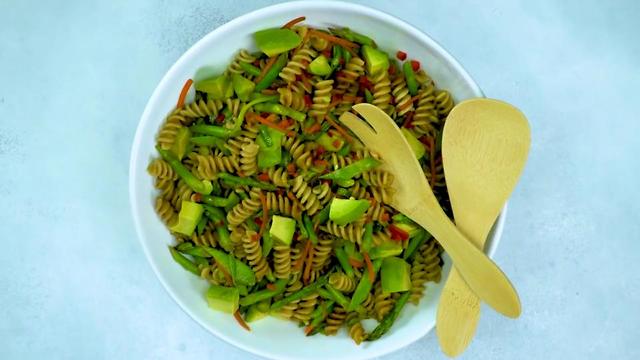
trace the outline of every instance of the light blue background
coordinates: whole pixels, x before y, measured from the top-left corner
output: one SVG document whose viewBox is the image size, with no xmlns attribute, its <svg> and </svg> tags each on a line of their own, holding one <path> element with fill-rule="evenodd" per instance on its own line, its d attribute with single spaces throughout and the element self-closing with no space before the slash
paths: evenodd
<svg viewBox="0 0 640 360">
<path fill-rule="evenodd" d="M 158 283 L 137 241 L 130 216 L 127 185 L 129 153 L 136 126 L 150 93 L 173 62 L 193 43 L 220 24 L 272 1 L 127 1 L 57 1 L 3 0 L 0 4 L 0 194 L 3 204 L 0 209 L 0 359 L 54 358 L 91 359 L 114 358 L 204 358 L 245 359 L 254 357 L 213 337 L 181 311 Z M 533 139 L 530 160 L 512 200 L 503 241 L 496 258 L 519 289 L 525 311 L 519 321 L 508 320 L 485 308 L 475 341 L 462 358 L 487 359 L 636 358 L 640 357 L 640 192 L 640 123 L 636 110 L 640 104 L 640 2 L 634 1 L 480 1 L 366 1 L 371 5 L 407 20 L 435 38 L 465 66 L 488 96 L 509 101 L 522 109 L 532 123 Z M 434 333 L 385 359 L 442 359 Z"/>
</svg>

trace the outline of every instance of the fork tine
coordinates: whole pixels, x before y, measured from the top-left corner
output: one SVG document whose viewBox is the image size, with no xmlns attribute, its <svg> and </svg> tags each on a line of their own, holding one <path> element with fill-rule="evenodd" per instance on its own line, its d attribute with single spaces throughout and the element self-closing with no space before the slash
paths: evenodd
<svg viewBox="0 0 640 360">
<path fill-rule="evenodd" d="M 375 140 L 376 135 L 372 128 L 364 121 L 362 120 L 354 114 L 349 112 L 346 112 L 341 115 L 339 120 L 353 132 L 366 146 L 375 146 L 376 141 Z"/>
<path fill-rule="evenodd" d="M 371 126 L 378 134 L 382 134 L 390 132 L 397 131 L 398 129 L 393 120 L 382 110 L 376 106 L 371 104 L 365 103 L 361 103 L 353 106 L 352 109 L 361 115 Z"/>
</svg>

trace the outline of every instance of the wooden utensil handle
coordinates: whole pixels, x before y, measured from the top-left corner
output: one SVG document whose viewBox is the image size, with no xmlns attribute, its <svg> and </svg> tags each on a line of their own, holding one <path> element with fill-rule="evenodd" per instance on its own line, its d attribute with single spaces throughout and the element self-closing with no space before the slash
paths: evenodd
<svg viewBox="0 0 640 360">
<path fill-rule="evenodd" d="M 430 231 L 448 253 L 463 279 L 476 295 L 501 314 L 514 318 L 519 316 L 521 309 L 519 298 L 515 289 L 506 276 L 495 263 L 469 241 L 450 220 L 435 223 L 424 216 L 417 216 L 413 220 Z"/>
</svg>

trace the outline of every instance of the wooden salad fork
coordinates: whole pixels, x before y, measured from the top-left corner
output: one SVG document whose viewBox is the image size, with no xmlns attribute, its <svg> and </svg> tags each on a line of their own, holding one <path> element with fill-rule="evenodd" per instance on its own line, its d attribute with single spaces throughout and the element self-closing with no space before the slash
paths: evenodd
<svg viewBox="0 0 640 360">
<path fill-rule="evenodd" d="M 395 177 L 393 185 L 395 193 L 389 205 L 403 213 L 432 234 L 443 247 L 470 288 L 483 300 L 497 311 L 507 316 L 516 317 L 520 312 L 520 302 L 516 291 L 500 268 L 461 233 L 443 211 L 434 195 L 410 146 L 396 124 L 385 112 L 373 105 L 363 103 L 352 106 L 354 110 L 362 116 L 366 121 L 349 112 L 342 114 L 340 120 L 346 126 L 369 148 L 379 154 L 385 162 L 385 166 Z"/>
<path fill-rule="evenodd" d="M 525 165 L 530 144 L 530 128 L 525 116 L 515 107 L 500 101 L 489 99 L 471 99 L 456 105 L 447 118 L 443 132 L 442 149 L 444 171 L 456 225 L 477 247 L 483 248 L 488 234 L 492 226 L 515 186 Z M 465 283 L 454 266 L 451 271 L 446 282 L 438 305 L 436 330 L 442 351 L 449 356 L 456 356 L 463 352 L 473 338 L 480 314 L 480 301 Z"/>
</svg>

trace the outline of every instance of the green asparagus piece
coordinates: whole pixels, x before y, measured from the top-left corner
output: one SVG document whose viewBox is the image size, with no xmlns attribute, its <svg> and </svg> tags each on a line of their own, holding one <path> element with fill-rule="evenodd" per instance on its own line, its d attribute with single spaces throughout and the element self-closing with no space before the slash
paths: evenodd
<svg viewBox="0 0 640 360">
<path fill-rule="evenodd" d="M 418 90 L 418 83 L 416 79 L 415 74 L 410 61 L 407 61 L 403 63 L 402 67 L 408 89 L 411 95 L 411 96 L 415 96 L 417 94 Z"/>
<path fill-rule="evenodd" d="M 163 149 L 159 146 L 156 146 L 157 151 L 159 152 L 161 156 L 182 179 L 192 190 L 201 194 L 207 195 L 211 193 L 213 189 L 211 182 L 207 180 L 200 180 L 187 169 L 173 154 L 168 151 Z"/>
<path fill-rule="evenodd" d="M 234 192 L 233 192 L 226 198 L 208 195 L 202 196 L 200 201 L 205 204 L 216 207 L 220 207 L 224 208 L 229 206 L 233 206 L 239 203 L 239 199 L 238 195 Z"/>
<path fill-rule="evenodd" d="M 259 92 L 263 90 L 268 88 L 276 79 L 281 71 L 286 65 L 288 57 L 286 52 L 279 55 L 279 56 L 271 68 L 267 72 L 263 78 L 257 83 L 254 91 Z"/>
<path fill-rule="evenodd" d="M 344 250 L 343 248 L 336 248 L 335 250 L 335 254 L 343 270 L 348 277 L 352 278 L 354 277 L 354 273 L 353 268 L 349 262 L 348 260 L 348 256 Z"/>
<path fill-rule="evenodd" d="M 276 310 L 289 303 L 296 300 L 299 300 L 315 292 L 320 288 L 326 284 L 329 278 L 325 275 L 313 283 L 294 293 L 272 304 L 271 309 Z"/>
<path fill-rule="evenodd" d="M 172 247 L 169 247 L 169 248 L 172 258 L 186 270 L 198 276 L 200 276 L 200 272 L 197 267 L 196 264 L 185 257 Z"/>
<path fill-rule="evenodd" d="M 290 117 L 299 122 L 303 122 L 306 118 L 306 114 L 295 110 L 285 106 L 278 103 L 274 103 L 268 102 L 270 103 L 264 103 L 258 104 L 254 106 L 254 110 L 258 112 L 264 112 L 276 114 L 278 115 Z"/>
<path fill-rule="evenodd" d="M 422 229 L 418 234 L 410 239 L 406 249 L 404 252 L 403 257 L 404 260 L 407 260 L 411 258 L 416 250 L 427 240 L 428 240 L 430 236 L 428 232 Z"/>
<path fill-rule="evenodd" d="M 371 289 L 372 285 L 373 285 L 368 276 L 362 276 L 352 296 L 351 301 L 347 309 L 348 311 L 352 311 L 365 300 Z M 373 261 L 374 274 L 377 274 L 382 264 L 382 259 L 377 259 Z"/>
<path fill-rule="evenodd" d="M 259 181 L 251 178 L 247 178 L 235 176 L 228 173 L 219 173 L 218 178 L 226 182 L 231 185 L 248 186 L 259 188 L 265 190 L 274 191 L 278 188 L 276 186 L 268 183 Z"/>
<path fill-rule="evenodd" d="M 244 297 L 240 300 L 240 305 L 245 306 L 251 305 L 271 298 L 280 294 L 284 292 L 288 279 L 280 279 L 274 283 L 277 290 L 272 290 L 266 289 L 255 292 L 248 295 Z"/>
<path fill-rule="evenodd" d="M 408 300 L 410 293 L 408 290 L 407 292 L 403 293 L 400 297 L 396 302 L 393 308 L 383 319 L 373 331 L 369 335 L 366 339 L 366 341 L 373 341 L 379 339 L 383 335 L 390 329 Z"/>
<path fill-rule="evenodd" d="M 370 157 L 366 157 L 351 164 L 327 174 L 320 176 L 321 179 L 340 180 L 347 180 L 352 178 L 364 172 L 379 166 L 381 162 L 374 158 Z"/>
<path fill-rule="evenodd" d="M 251 64 L 242 61 L 240 62 L 239 63 L 240 67 L 248 74 L 254 76 L 259 76 L 261 72 L 259 68 Z"/>
</svg>

